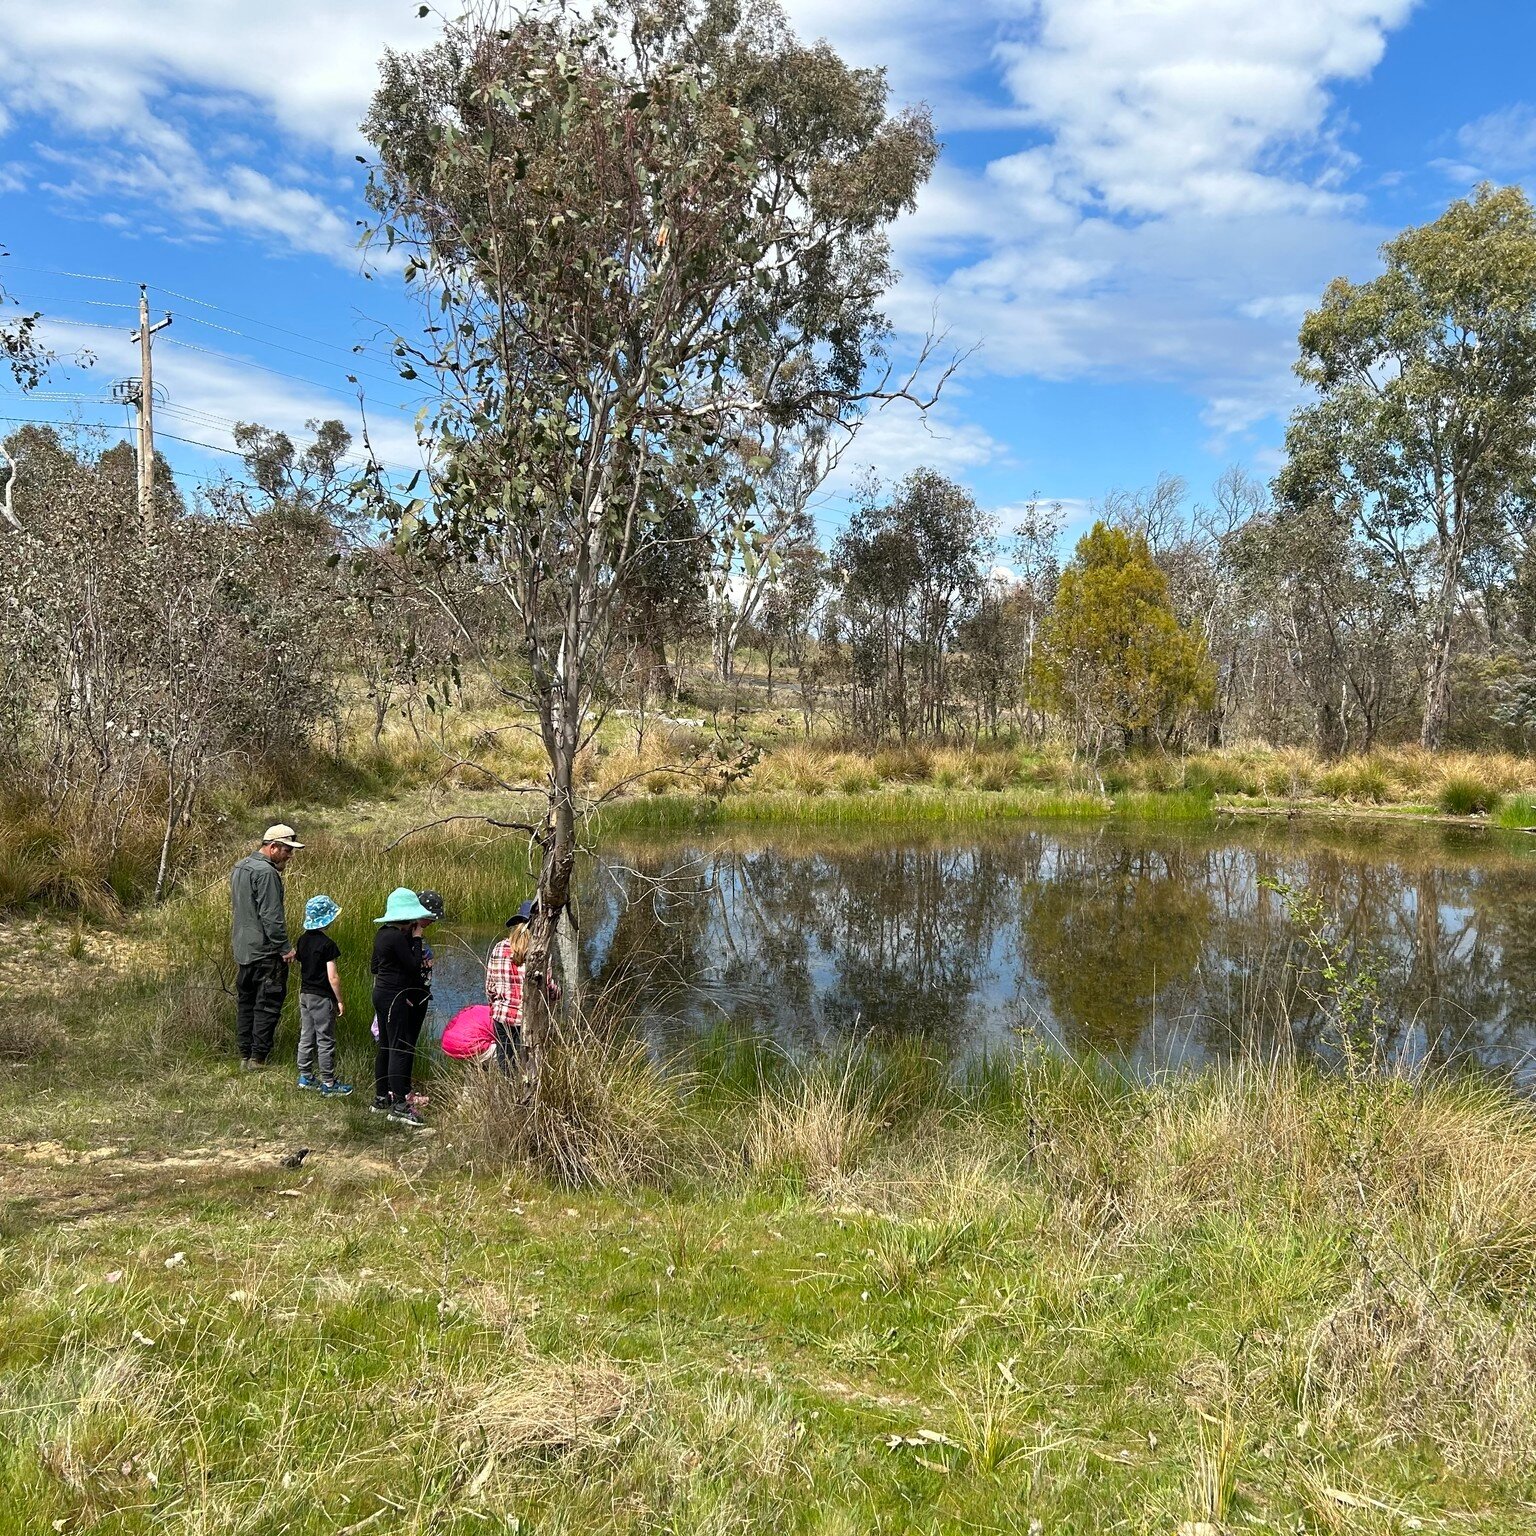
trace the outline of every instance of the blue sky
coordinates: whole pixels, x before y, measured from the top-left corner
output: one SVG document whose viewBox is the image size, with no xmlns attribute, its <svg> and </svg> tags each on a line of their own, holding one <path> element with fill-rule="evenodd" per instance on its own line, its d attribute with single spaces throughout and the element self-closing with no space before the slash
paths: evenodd
<svg viewBox="0 0 1536 1536">
<path fill-rule="evenodd" d="M 846 477 L 871 464 L 888 479 L 927 461 L 962 479 L 1003 516 L 1035 494 L 1064 501 L 1076 527 L 1103 493 L 1179 473 L 1200 495 L 1229 463 L 1272 474 L 1297 388 L 1290 374 L 1297 320 L 1332 275 L 1370 276 L 1381 240 L 1438 212 L 1482 177 L 1510 182 L 1536 169 L 1536 7 L 1500 0 L 989 0 L 952 8 L 920 0 L 794 0 L 788 7 L 803 36 L 826 36 L 853 62 L 888 66 L 895 101 L 928 100 L 947 148 L 917 212 L 894 233 L 902 278 L 888 303 L 903 346 L 913 347 L 936 316 L 956 345 L 978 347 L 926 427 L 898 409 L 870 422 L 843 466 Z M 0 415 L 123 424 L 125 413 L 105 399 L 112 379 L 138 372 L 128 333 L 140 280 L 176 319 L 156 344 L 157 381 L 167 390 L 162 446 L 188 487 L 239 462 L 225 453 L 236 418 L 298 430 L 309 416 L 359 420 L 347 372 L 360 372 L 377 451 L 403 469 L 417 463 L 411 421 L 418 399 L 393 376 L 383 337 L 412 318 L 389 271 L 365 278 L 353 240 L 362 209 L 358 130 L 383 46 L 420 46 L 437 24 L 394 0 L 136 0 L 11 6 L 0 55 L 0 279 L 29 307 L 44 310 L 60 353 L 94 352 L 92 369 L 60 368 L 42 398 L 0 392 Z"/>
</svg>

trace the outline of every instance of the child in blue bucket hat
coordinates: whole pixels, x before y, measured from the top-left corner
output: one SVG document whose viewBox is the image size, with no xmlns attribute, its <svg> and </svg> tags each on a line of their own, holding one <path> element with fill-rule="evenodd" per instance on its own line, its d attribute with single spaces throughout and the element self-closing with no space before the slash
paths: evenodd
<svg viewBox="0 0 1536 1536">
<path fill-rule="evenodd" d="M 322 1097 L 345 1097 L 353 1092 L 351 1085 L 339 1082 L 336 1071 L 336 1019 L 345 1012 L 338 967 L 341 951 L 327 930 L 341 912 L 336 902 L 326 894 L 312 896 L 305 905 L 304 930 L 295 947 L 295 957 L 300 969 L 298 1088 L 319 1091 Z"/>
<path fill-rule="evenodd" d="M 422 934 L 437 916 L 412 889 L 401 887 L 391 892 L 383 915 L 374 920 L 377 928 L 372 957 L 373 1001 L 379 1027 L 379 1040 L 375 1063 L 375 1096 L 372 1112 L 387 1114 L 391 1121 L 416 1129 L 425 1124 L 409 1101 L 416 1043 L 430 1000 Z"/>
</svg>

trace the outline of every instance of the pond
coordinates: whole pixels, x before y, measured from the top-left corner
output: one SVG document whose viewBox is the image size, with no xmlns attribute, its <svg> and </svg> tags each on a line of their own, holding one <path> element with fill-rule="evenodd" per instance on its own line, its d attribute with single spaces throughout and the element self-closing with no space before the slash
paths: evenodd
<svg viewBox="0 0 1536 1536">
<path fill-rule="evenodd" d="M 1193 826 L 986 823 L 944 831 L 879 828 L 840 834 L 778 830 L 637 839 L 608 845 L 584 872 L 579 899 L 582 985 L 623 995 L 659 1045 L 731 1027 L 768 1037 L 794 1053 L 838 1048 L 853 1039 L 915 1037 L 948 1058 L 967 1058 L 1035 1035 L 1071 1053 L 1108 1055 L 1144 1070 L 1192 1065 L 1240 1052 L 1291 1046 L 1329 1056 L 1338 1044 L 1319 1000 L 1320 969 L 1275 884 L 1317 898 L 1337 948 L 1378 980 L 1374 1031 L 1389 1060 L 1484 1066 L 1536 1085 L 1536 844 L 1520 835 L 1477 829 L 1346 823 L 1311 827 L 1278 818 Z M 437 995 L 444 1010 L 482 997 L 480 957 L 495 934 L 461 931 L 440 948 Z"/>
</svg>

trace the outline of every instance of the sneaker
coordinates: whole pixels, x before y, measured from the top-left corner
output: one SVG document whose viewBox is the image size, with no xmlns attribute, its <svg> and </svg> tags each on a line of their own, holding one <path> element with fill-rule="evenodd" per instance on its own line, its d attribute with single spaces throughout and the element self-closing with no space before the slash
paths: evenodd
<svg viewBox="0 0 1536 1536">
<path fill-rule="evenodd" d="M 426 1129 L 426 1123 L 416 1111 L 407 1105 L 395 1105 L 390 1110 L 388 1115 L 389 1121 L 414 1129 Z"/>
<path fill-rule="evenodd" d="M 265 1058 L 257 1058 L 253 1057 L 242 1061 L 242 1069 L 246 1071 L 254 1071 L 263 1070 L 267 1067 L 267 1062 Z"/>
<path fill-rule="evenodd" d="M 383 1114 L 390 1113 L 393 1108 L 392 1101 L 386 1096 L 376 1096 L 370 1107 L 370 1112 L 376 1114 Z"/>
<path fill-rule="evenodd" d="M 353 1091 L 353 1085 L 334 1081 L 329 1083 L 323 1083 L 318 1086 L 321 1097 L 341 1097 L 351 1095 Z"/>
<path fill-rule="evenodd" d="M 312 1090 L 320 1088 L 320 1081 L 312 1075 L 307 1073 L 300 1073 L 297 1079 L 297 1087 L 302 1090 Z"/>
</svg>

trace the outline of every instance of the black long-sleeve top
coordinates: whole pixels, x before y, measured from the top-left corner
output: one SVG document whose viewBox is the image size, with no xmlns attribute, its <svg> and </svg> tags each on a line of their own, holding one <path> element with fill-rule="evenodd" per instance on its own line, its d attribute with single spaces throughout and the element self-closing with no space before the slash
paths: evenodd
<svg viewBox="0 0 1536 1536">
<path fill-rule="evenodd" d="M 427 979 L 423 962 L 423 946 L 421 937 L 411 932 L 409 927 L 391 923 L 380 926 L 376 933 L 370 967 L 376 989 L 388 991 L 426 991 Z"/>
</svg>

